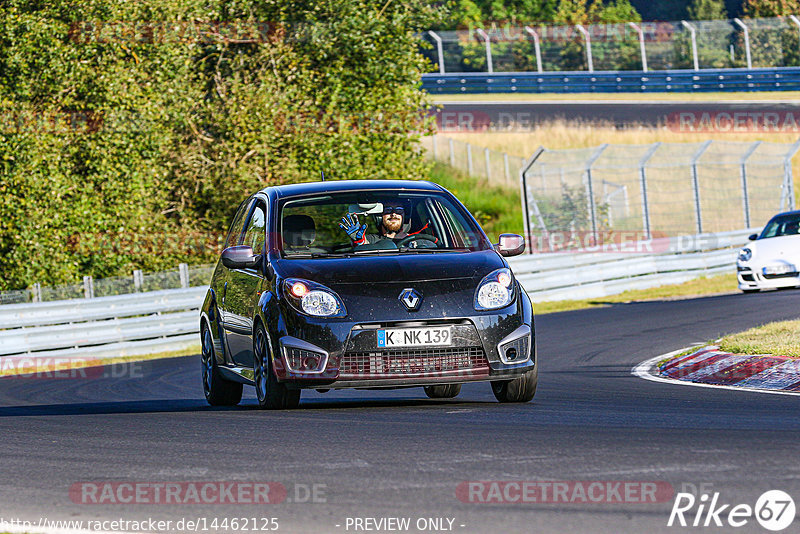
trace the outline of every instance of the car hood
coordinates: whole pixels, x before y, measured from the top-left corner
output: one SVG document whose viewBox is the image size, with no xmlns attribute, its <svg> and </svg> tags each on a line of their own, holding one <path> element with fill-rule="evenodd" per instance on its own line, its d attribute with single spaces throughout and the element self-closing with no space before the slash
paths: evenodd
<svg viewBox="0 0 800 534">
<path fill-rule="evenodd" d="M 745 246 L 753 251 L 753 260 L 760 263 L 771 261 L 781 261 L 800 262 L 800 235 L 791 235 L 764 239 L 760 239 Z"/>
<path fill-rule="evenodd" d="M 364 256 L 358 257 L 307 259 L 281 259 L 274 262 L 274 267 L 277 274 L 283 278 L 303 278 L 323 284 L 330 287 L 348 284 L 364 284 L 448 280 L 482 277 L 494 270 L 505 266 L 505 263 L 497 253 L 491 250 L 472 252 L 441 252 L 425 254 L 408 254 Z"/>
</svg>

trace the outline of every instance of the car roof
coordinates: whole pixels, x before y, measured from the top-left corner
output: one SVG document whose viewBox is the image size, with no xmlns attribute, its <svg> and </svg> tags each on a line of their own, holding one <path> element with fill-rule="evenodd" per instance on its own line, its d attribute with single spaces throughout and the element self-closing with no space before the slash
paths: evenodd
<svg viewBox="0 0 800 534">
<path fill-rule="evenodd" d="M 375 190 L 394 190 L 399 189 L 417 191 L 442 191 L 443 187 L 428 181 L 418 180 L 329 180 L 324 182 L 319 181 L 267 187 L 261 191 L 267 194 L 274 192 L 279 197 L 297 196 L 318 193 Z"/>
<path fill-rule="evenodd" d="M 782 212 L 777 214 L 770 219 L 771 220 L 776 218 L 779 217 L 790 215 L 800 215 L 800 210 L 796 210 L 794 211 Z"/>
</svg>

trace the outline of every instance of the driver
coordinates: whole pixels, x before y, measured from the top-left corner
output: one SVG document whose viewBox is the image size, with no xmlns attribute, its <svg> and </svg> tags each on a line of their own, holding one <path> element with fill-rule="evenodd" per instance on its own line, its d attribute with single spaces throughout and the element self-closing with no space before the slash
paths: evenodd
<svg viewBox="0 0 800 534">
<path fill-rule="evenodd" d="M 409 222 L 406 216 L 406 210 L 402 203 L 390 201 L 383 204 L 384 208 L 378 226 L 379 234 L 366 234 L 367 224 L 359 224 L 357 213 L 349 213 L 343 217 L 339 225 L 347 233 L 354 245 L 372 244 L 384 239 L 390 239 L 396 243 L 409 236 L 420 232 L 406 233 L 408 227 L 404 226 Z"/>
</svg>

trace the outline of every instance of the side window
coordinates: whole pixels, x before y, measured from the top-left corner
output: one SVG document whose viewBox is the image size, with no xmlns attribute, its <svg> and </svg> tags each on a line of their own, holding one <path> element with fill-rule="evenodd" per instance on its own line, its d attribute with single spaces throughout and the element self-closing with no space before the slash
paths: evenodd
<svg viewBox="0 0 800 534">
<path fill-rule="evenodd" d="M 265 226 L 266 219 L 263 202 L 259 202 L 254 209 L 248 222 L 244 238 L 242 244 L 251 246 L 255 254 L 263 253 L 266 235 Z"/>
<path fill-rule="evenodd" d="M 228 235 L 225 242 L 224 249 L 239 244 L 239 240 L 241 236 L 244 225 L 245 218 L 253 201 L 249 202 L 243 202 L 240 206 L 231 224 Z"/>
</svg>

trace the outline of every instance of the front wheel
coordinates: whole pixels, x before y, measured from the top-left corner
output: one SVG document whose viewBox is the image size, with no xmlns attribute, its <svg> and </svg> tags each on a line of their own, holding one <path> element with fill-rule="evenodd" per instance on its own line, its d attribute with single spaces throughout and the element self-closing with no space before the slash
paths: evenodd
<svg viewBox="0 0 800 534">
<path fill-rule="evenodd" d="M 538 362 L 534 369 L 513 380 L 495 381 L 491 383 L 493 393 L 497 400 L 504 403 L 519 402 L 529 402 L 534 398 L 538 383 Z"/>
<path fill-rule="evenodd" d="M 461 384 L 448 384 L 446 385 L 424 386 L 425 393 L 428 397 L 433 399 L 448 398 L 454 398 L 461 392 Z"/>
<path fill-rule="evenodd" d="M 272 367 L 272 360 L 268 346 L 268 338 L 263 326 L 259 324 L 254 335 L 254 380 L 259 407 L 263 409 L 293 409 L 299 405 L 300 395 L 300 390 L 291 390 L 277 380 Z"/>
<path fill-rule="evenodd" d="M 208 326 L 204 325 L 201 333 L 202 349 L 201 358 L 203 387 L 206 400 L 212 406 L 232 406 L 236 405 L 241 401 L 242 393 L 242 384 L 224 379 L 218 369 L 215 356 L 212 337 Z"/>
</svg>

